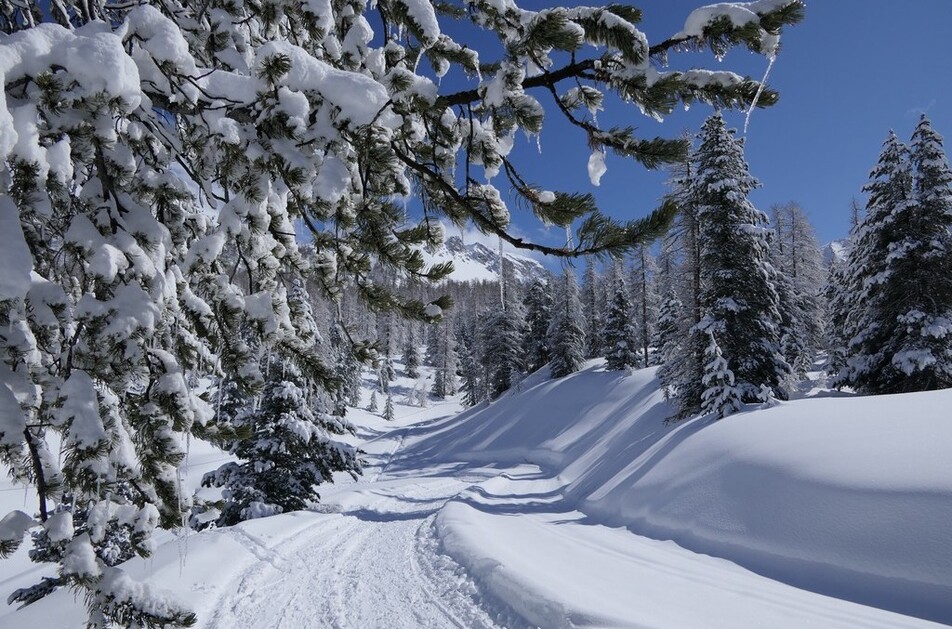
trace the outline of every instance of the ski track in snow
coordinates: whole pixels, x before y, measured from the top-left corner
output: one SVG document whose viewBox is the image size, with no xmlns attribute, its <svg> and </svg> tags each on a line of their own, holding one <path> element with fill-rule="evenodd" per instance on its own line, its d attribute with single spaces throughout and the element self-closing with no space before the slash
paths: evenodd
<svg viewBox="0 0 952 629">
<path fill-rule="evenodd" d="M 402 627 L 431 627 L 492 628 L 500 626 L 481 605 L 476 587 L 457 564 L 441 552 L 433 528 L 434 514 L 449 500 L 480 479 L 433 477 L 414 480 L 386 475 L 392 459 L 404 443 L 406 432 L 398 429 L 390 435 L 396 444 L 381 456 L 370 482 L 360 484 L 358 507 L 340 512 L 316 515 L 315 524 L 271 547 L 236 526 L 232 529 L 260 561 L 235 577 L 225 589 L 206 625 L 209 629 L 233 629 L 267 627 L 290 629 L 311 626 L 339 628 Z M 386 482 L 398 481 L 399 495 L 387 493 Z"/>
</svg>

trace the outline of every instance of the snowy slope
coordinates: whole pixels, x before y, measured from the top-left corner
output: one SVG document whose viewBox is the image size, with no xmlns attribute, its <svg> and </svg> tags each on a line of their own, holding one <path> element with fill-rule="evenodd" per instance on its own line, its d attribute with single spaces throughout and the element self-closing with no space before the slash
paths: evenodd
<svg viewBox="0 0 952 629">
<path fill-rule="evenodd" d="M 409 405 L 413 392 L 430 386 L 428 370 L 420 379 L 397 378 L 394 384 L 395 422 L 357 408 L 350 413 L 367 464 L 363 478 L 321 487 L 322 503 L 315 511 L 281 515 L 167 540 L 151 559 L 128 562 L 129 573 L 171 591 L 196 609 L 200 627 L 227 629 L 270 627 L 772 627 L 934 627 L 921 617 L 952 621 L 949 524 L 952 484 L 944 453 L 952 435 L 938 410 L 952 401 L 948 393 L 869 399 L 813 398 L 734 416 L 720 422 L 698 420 L 675 426 L 663 424 L 668 412 L 652 370 L 607 374 L 595 360 L 581 372 L 555 382 L 538 372 L 496 402 L 462 412 L 457 400 L 431 401 L 427 408 Z M 0 609 L 0 627 L 82 627 L 82 602 L 62 591 L 24 610 Z M 36 579 L 36 568 L 0 561 L 0 584 L 6 590 Z M 220 462 L 221 453 L 193 446 L 187 485 Z M 882 596 L 884 578 L 893 588 Z M 368 377 L 363 407 L 373 381 Z"/>
<path fill-rule="evenodd" d="M 669 412 L 650 369 L 629 374 L 605 373 L 596 360 L 583 371 L 560 381 L 544 380 L 541 373 L 524 382 L 520 393 L 466 413 L 415 447 L 420 456 L 539 467 L 531 482 L 512 480 L 466 499 L 493 513 L 521 493 L 535 498 L 519 500 L 557 512 L 581 512 L 586 522 L 622 527 L 658 540 L 673 540 L 685 548 L 728 559 L 766 576 L 824 594 L 934 620 L 952 622 L 952 434 L 947 408 L 952 404 L 952 391 L 883 397 L 803 399 L 737 415 L 716 423 L 704 418 L 671 427 L 663 423 Z"/>
<path fill-rule="evenodd" d="M 424 261 L 429 265 L 451 261 L 454 266 L 454 272 L 450 275 L 450 279 L 461 282 L 496 281 L 499 275 L 500 261 L 498 250 L 488 247 L 479 241 L 466 243 L 458 236 L 453 236 L 446 239 L 443 245 L 431 251 L 423 250 Z M 516 281 L 525 282 L 543 276 L 545 272 L 542 264 L 536 260 L 513 252 L 511 246 L 504 249 L 505 259 L 512 263 Z"/>
</svg>

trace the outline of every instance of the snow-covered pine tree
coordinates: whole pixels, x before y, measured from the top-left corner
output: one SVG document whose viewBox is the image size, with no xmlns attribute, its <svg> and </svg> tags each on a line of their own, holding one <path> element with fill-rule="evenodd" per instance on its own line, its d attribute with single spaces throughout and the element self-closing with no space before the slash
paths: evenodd
<svg viewBox="0 0 952 629">
<path fill-rule="evenodd" d="M 460 360 L 460 389 L 463 393 L 463 403 L 467 406 L 475 406 L 486 398 L 485 382 L 480 362 L 482 353 L 479 347 L 480 336 L 477 331 L 472 328 L 463 328 L 458 338 L 459 343 L 458 348 Z"/>
<path fill-rule="evenodd" d="M 891 130 L 876 165 L 870 173 L 870 181 L 863 187 L 868 196 L 865 217 L 855 231 L 845 279 L 844 302 L 848 308 L 840 336 L 847 340 L 845 366 L 834 379 L 835 386 L 849 386 L 864 393 L 885 393 L 902 380 L 904 374 L 893 365 L 889 349 L 897 327 L 900 304 L 888 304 L 886 287 L 889 282 L 903 284 L 903 278 L 895 278 L 894 249 L 904 238 L 901 227 L 908 226 L 913 204 L 913 178 L 908 149 Z"/>
<path fill-rule="evenodd" d="M 613 272 L 611 297 L 608 310 L 606 314 L 603 335 L 603 344 L 606 360 L 606 369 L 611 370 L 621 370 L 639 365 L 638 348 L 632 306 L 627 285 L 620 270 Z"/>
<path fill-rule="evenodd" d="M 650 348 L 656 336 L 656 325 L 659 314 L 660 297 L 658 293 L 658 265 L 646 246 L 636 248 L 632 255 L 632 273 L 631 298 L 633 309 L 633 319 L 635 323 L 637 346 L 641 353 L 642 364 L 647 365 L 651 364 Z"/>
<path fill-rule="evenodd" d="M 680 360 L 684 358 L 685 354 L 682 350 L 684 337 L 683 333 L 684 309 L 675 288 L 671 287 L 662 299 L 657 324 L 657 339 L 660 362 L 658 377 L 664 391 L 665 399 L 678 398 L 677 389 L 681 367 Z M 684 379 L 684 382 L 698 382 L 700 380 Z"/>
<path fill-rule="evenodd" d="M 748 194 L 759 184 L 749 173 L 741 141 L 736 139 L 719 113 L 707 119 L 702 128 L 696 159 L 695 193 L 698 204 L 702 319 L 697 328 L 717 337 L 720 349 L 735 378 L 735 386 L 743 402 L 761 401 L 765 386 L 778 398 L 785 399 L 787 395 L 783 385 L 789 374 L 789 367 L 780 353 L 778 298 L 775 287 L 775 271 L 769 261 L 769 235 L 766 216 L 755 208 L 748 199 Z"/>
<path fill-rule="evenodd" d="M 526 327 L 526 317 L 522 299 L 517 292 L 517 284 L 513 276 L 511 266 L 504 259 L 503 264 L 503 304 L 497 304 L 481 322 L 481 339 L 482 361 L 485 371 L 485 380 L 490 398 L 494 399 L 519 382 L 525 370 L 525 357 L 523 353 L 523 343 Z"/>
<path fill-rule="evenodd" d="M 524 304 L 526 315 L 525 353 L 527 371 L 534 372 L 549 362 L 548 335 L 548 329 L 551 318 L 553 278 L 549 274 L 544 278 L 534 278 L 527 289 Z"/>
<path fill-rule="evenodd" d="M 701 413 L 706 414 L 716 414 L 718 418 L 722 418 L 740 410 L 742 406 L 742 393 L 735 383 L 735 377 L 723 356 L 714 334 L 710 329 L 707 333 L 709 342 L 705 351 L 705 359 L 704 374 L 702 380 L 703 388 Z"/>
<path fill-rule="evenodd" d="M 379 410 L 376 390 L 373 390 L 369 401 L 368 408 L 367 407 L 368 412 L 375 413 Z"/>
<path fill-rule="evenodd" d="M 884 297 L 888 313 L 895 313 L 898 326 L 888 348 L 892 366 L 903 375 L 888 386 L 887 392 L 900 392 L 942 389 L 952 387 L 952 187 L 952 176 L 941 136 L 936 133 L 927 117 L 923 114 L 912 136 L 910 156 L 914 180 L 912 205 L 908 222 L 897 219 L 896 226 L 904 236 L 892 249 L 895 270 L 885 285 Z"/>
<path fill-rule="evenodd" d="M 394 409 L 393 404 L 392 395 L 388 393 L 386 399 L 383 413 L 382 418 L 387 421 L 392 421 L 394 418 Z"/>
<path fill-rule="evenodd" d="M 566 267 L 556 286 L 551 320 L 548 333 L 550 357 L 550 373 L 552 378 L 564 377 L 581 369 L 585 355 L 585 319 L 574 272 L 570 267 Z"/>
<path fill-rule="evenodd" d="M 404 373 L 409 378 L 415 378 L 419 377 L 420 358 L 415 329 L 415 326 L 411 324 L 408 328 L 404 341 L 403 353 Z"/>
<path fill-rule="evenodd" d="M 122 3 L 63 1 L 17 0 L 0 10 L 5 49 L 32 53 L 9 55 L 1 68 L 4 96 L 0 101 L 0 244 L 5 269 L 0 287 L 0 455 L 11 471 L 38 489 L 38 519 L 44 523 L 65 495 L 113 514 L 133 507 L 141 512 L 141 553 L 148 554 L 151 528 L 176 526 L 190 506 L 174 483 L 186 436 L 215 434 L 212 415 L 184 376 L 240 375 L 250 389 L 262 387 L 256 348 L 291 356 L 314 385 L 323 375 L 287 306 L 290 279 L 306 274 L 333 299 L 347 277 L 365 302 L 422 320 L 433 320 L 426 303 L 400 297 L 368 277 L 375 262 L 402 277 L 440 279 L 449 266 L 426 267 L 418 249 L 443 237 L 432 217 L 468 222 L 513 244 L 560 256 L 623 251 L 662 232 L 676 207 L 667 203 L 645 219 L 620 225 L 598 213 L 591 195 L 541 191 L 523 179 L 509 153 L 516 130 L 539 133 L 545 112 L 532 93 L 559 93 L 558 112 L 579 128 L 599 156 L 607 149 L 651 168 L 683 159 L 684 142 L 636 138 L 630 128 L 601 129 L 587 111 L 601 105 L 605 89 L 653 116 L 665 115 L 685 101 L 746 108 L 758 92 L 759 84 L 728 72 L 659 72 L 651 61 L 683 49 L 710 46 L 717 56 L 736 44 L 772 56 L 782 27 L 800 20 L 801 0 L 770 2 L 739 21 L 718 10 L 693 15 L 687 30 L 652 46 L 635 26 L 641 13 L 629 7 L 522 9 L 515 4 L 476 0 L 462 13 L 427 2 L 378 1 L 373 12 L 363 3 L 142 2 Z M 99 541 L 83 532 L 68 542 L 69 581 L 85 593 L 96 621 L 148 625 L 192 623 L 190 612 L 173 604 L 158 610 L 147 587 L 120 601 L 104 584 L 128 583 L 120 568 L 81 561 Z M 477 182 L 470 167 L 502 172 L 534 214 L 554 225 L 580 224 L 572 251 L 525 242 L 510 233 L 508 209 L 494 185 Z M 461 18 L 498 34 L 503 54 L 486 78 L 480 72 L 480 40 L 457 42 L 443 24 Z M 429 218 L 408 227 L 394 197 L 423 190 Z M 311 262 L 299 254 L 295 225 L 309 232 L 316 254 Z M 70 463 L 61 470 L 49 444 L 62 436 Z M 256 342 L 249 344 L 236 332 L 246 320 L 254 323 Z M 467 85 L 435 81 L 454 65 Z M 124 481 L 141 488 L 129 501 L 114 489 Z M 776 93 L 766 89 L 759 103 L 775 103 Z M 10 553 L 18 542 L 14 534 L 0 549 Z M 45 14 L 60 24 L 37 25 Z"/>
<path fill-rule="evenodd" d="M 244 520 L 304 509 L 319 499 L 315 486 L 327 482 L 333 482 L 333 471 L 347 471 L 355 475 L 360 469 L 353 448 L 333 440 L 332 435 L 342 435 L 351 429 L 339 419 L 317 408 L 307 380 L 292 362 L 272 354 L 267 363 L 265 382 L 260 401 L 238 419 L 238 426 L 249 430 L 250 436 L 231 443 L 230 450 L 240 461 L 228 463 L 205 475 L 201 484 L 223 488 L 224 506 L 216 524 L 227 526 Z"/>
<path fill-rule="evenodd" d="M 344 417 L 348 406 L 355 407 L 359 404 L 361 381 L 361 365 L 354 354 L 354 349 L 340 322 L 333 322 L 330 327 L 330 352 L 333 358 L 333 374 L 336 381 L 332 391 L 333 406 L 332 413 L 339 417 Z"/>
</svg>

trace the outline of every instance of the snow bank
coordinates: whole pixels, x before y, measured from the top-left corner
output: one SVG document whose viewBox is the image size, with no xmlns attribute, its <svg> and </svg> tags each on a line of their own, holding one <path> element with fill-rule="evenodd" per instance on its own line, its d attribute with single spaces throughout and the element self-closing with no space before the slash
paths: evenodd
<svg viewBox="0 0 952 629">
<path fill-rule="evenodd" d="M 659 540 L 672 540 L 693 551 L 726 558 L 761 574 L 812 591 L 923 618 L 952 623 L 952 465 L 952 422 L 946 417 L 952 391 L 871 398 L 812 398 L 735 415 L 719 422 L 704 418 L 672 426 L 663 424 L 670 412 L 651 369 L 628 375 L 603 371 L 597 360 L 575 375 L 554 382 L 540 372 L 523 383 L 520 391 L 458 416 L 412 447 L 413 456 L 501 466 L 536 464 L 549 486 L 521 492 L 518 480 L 479 489 L 462 501 L 488 513 L 511 510 L 514 495 L 531 494 L 530 511 L 584 512 L 590 522 L 622 527 Z M 443 531 L 449 536 L 461 534 L 445 514 Z"/>
</svg>

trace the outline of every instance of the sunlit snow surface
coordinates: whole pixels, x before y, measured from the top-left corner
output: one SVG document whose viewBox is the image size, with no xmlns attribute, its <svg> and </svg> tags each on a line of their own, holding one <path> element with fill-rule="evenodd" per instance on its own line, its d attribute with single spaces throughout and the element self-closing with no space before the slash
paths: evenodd
<svg viewBox="0 0 952 629">
<path fill-rule="evenodd" d="M 947 421 L 952 392 L 866 398 L 835 397 L 817 387 L 810 398 L 748 411 L 717 422 L 704 419 L 666 426 L 668 409 L 651 370 L 609 373 L 595 360 L 579 373 L 556 382 L 536 373 L 500 400 L 462 413 L 456 401 L 434 401 L 425 409 L 402 404 L 429 381 L 397 378 L 394 399 L 397 419 L 391 423 L 360 409 L 351 412 L 368 465 L 361 480 L 320 487 L 323 501 L 316 511 L 281 515 L 177 539 L 169 535 L 151 560 L 130 562 L 129 574 L 169 589 L 196 609 L 201 627 L 840 627 L 912 627 L 932 624 L 911 615 L 952 623 L 952 422 Z M 82 602 L 61 591 L 31 608 L 0 612 L 0 627 L 82 627 Z M 5 595 L 47 573 L 25 561 L 24 549 L 0 565 L 0 581 Z M 192 443 L 186 483 L 191 486 L 226 458 L 222 453 Z M 33 510 L 22 490 L 6 485 L 0 496 L 4 507 Z"/>
</svg>

